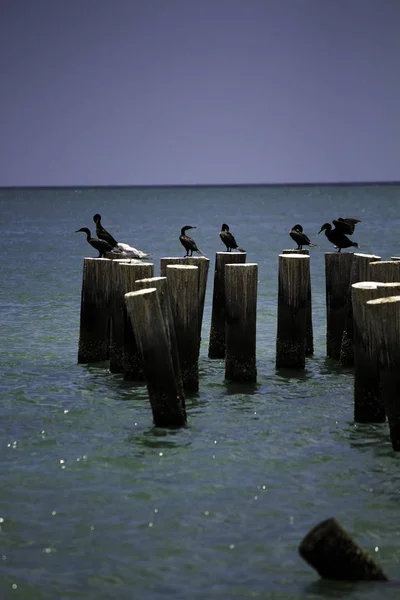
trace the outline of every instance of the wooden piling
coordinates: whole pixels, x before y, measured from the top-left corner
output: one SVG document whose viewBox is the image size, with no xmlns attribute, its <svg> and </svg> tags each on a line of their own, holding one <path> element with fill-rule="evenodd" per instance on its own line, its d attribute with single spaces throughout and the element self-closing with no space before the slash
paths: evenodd
<svg viewBox="0 0 400 600">
<path fill-rule="evenodd" d="M 78 364 L 105 361 L 109 359 L 110 333 L 110 301 L 111 261 L 103 258 L 83 258 L 83 272 L 81 298 L 80 323 L 80 328 L 78 352 Z"/>
<path fill-rule="evenodd" d="M 175 374 L 175 378 L 177 383 L 182 405 L 185 406 L 185 398 L 182 379 L 175 330 L 171 306 L 167 277 L 153 277 L 135 281 L 135 290 L 151 288 L 156 288 L 157 290 L 161 311 L 166 328 L 167 338 L 169 343 L 169 347 Z"/>
<path fill-rule="evenodd" d="M 208 357 L 214 359 L 221 358 L 225 358 L 226 345 L 225 342 L 225 271 L 225 264 L 236 264 L 245 263 L 247 254 L 245 253 L 217 252 L 215 260 L 214 282 L 213 293 L 211 322 L 209 344 Z"/>
<path fill-rule="evenodd" d="M 181 399 L 170 352 L 170 348 L 166 326 L 161 310 L 157 288 L 149 288 L 127 293 L 125 297 L 127 312 L 133 328 L 134 334 L 143 363 L 149 397 L 153 414 L 154 424 L 159 427 L 182 427 L 186 422 L 186 414 Z"/>
<path fill-rule="evenodd" d="M 305 365 L 306 331 L 309 282 L 309 256 L 302 254 L 280 254 L 279 259 L 278 290 L 278 315 L 276 349 L 276 368 L 283 368 L 304 369 Z"/>
<path fill-rule="evenodd" d="M 384 282 L 400 282 L 400 261 L 390 260 L 392 261 L 370 262 L 370 280 Z"/>
<path fill-rule="evenodd" d="M 382 396 L 388 419 L 393 450 L 400 451 L 400 347 L 399 343 L 400 337 L 400 296 L 392 296 L 385 298 L 380 298 L 368 301 L 366 307 L 367 326 L 371 329 L 372 348 L 379 358 L 380 375 L 382 388 Z"/>
<path fill-rule="evenodd" d="M 167 276 L 177 343 L 183 386 L 186 391 L 198 392 L 199 386 L 198 367 L 199 349 L 199 329 L 198 324 L 199 320 L 198 283 L 198 266 L 172 264 L 167 266 Z"/>
<path fill-rule="evenodd" d="M 226 328 L 226 343 L 225 378 L 232 381 L 243 382 L 255 382 L 257 378 L 256 359 L 256 330 L 258 265 L 254 263 L 246 263 L 242 264 L 226 264 L 225 269 Z"/>
<path fill-rule="evenodd" d="M 306 562 L 317 571 L 322 578 L 346 581 L 387 581 L 388 578 L 381 568 L 365 550 L 360 547 L 335 519 L 331 518 L 320 523 L 311 530 L 302 540 L 299 547 L 299 553 Z"/>
<path fill-rule="evenodd" d="M 340 362 L 342 366 L 352 366 L 354 362 L 353 331 L 353 311 L 351 299 L 351 290 L 350 293 L 350 299 L 348 306 L 342 338 L 340 354 Z M 381 261 L 381 257 L 373 255 L 358 253 L 353 253 L 353 259 L 350 277 L 350 285 L 351 285 L 357 282 L 364 282 L 370 280 L 370 270 L 369 266 L 371 262 Z"/>
<path fill-rule="evenodd" d="M 381 297 L 393 296 L 400 293 L 400 284 L 365 281 L 352 284 L 353 328 L 354 356 L 354 417 L 356 422 L 369 423 L 377 423 L 384 422 L 386 418 L 386 412 L 383 401 L 380 379 L 378 357 L 372 346 L 370 329 L 366 314 L 366 305 L 367 301 Z"/>
<path fill-rule="evenodd" d="M 153 276 L 155 266 L 151 263 L 133 263 L 123 261 L 116 265 L 116 289 L 113 297 L 111 347 L 110 350 L 110 369 L 112 373 L 124 372 L 124 379 L 132 381 L 144 381 L 144 373 L 143 366 L 131 325 L 127 315 L 125 300 L 125 294 L 135 289 L 135 280 Z"/>
<path fill-rule="evenodd" d="M 198 274 L 199 282 L 198 280 L 199 300 L 199 344 L 201 340 L 201 332 L 202 326 L 206 292 L 210 260 L 206 257 L 202 256 L 193 256 L 189 257 L 162 257 L 160 260 L 160 276 L 167 276 L 167 266 L 171 264 L 179 264 L 197 266 L 198 268 Z"/>
<path fill-rule="evenodd" d="M 353 258 L 353 253 L 330 252 L 325 254 L 326 301 L 327 315 L 326 341 L 327 351 L 327 356 L 334 359 L 340 359 L 341 344 L 350 300 L 350 281 Z"/>
<path fill-rule="evenodd" d="M 311 269 L 309 269 L 308 297 L 307 304 L 307 313 L 306 336 L 306 356 L 312 356 L 314 352 L 313 332 L 312 309 L 312 303 L 311 280 Z M 288 249 L 282 251 L 282 254 L 301 254 L 310 255 L 309 249 L 298 249 L 292 250 Z"/>
</svg>

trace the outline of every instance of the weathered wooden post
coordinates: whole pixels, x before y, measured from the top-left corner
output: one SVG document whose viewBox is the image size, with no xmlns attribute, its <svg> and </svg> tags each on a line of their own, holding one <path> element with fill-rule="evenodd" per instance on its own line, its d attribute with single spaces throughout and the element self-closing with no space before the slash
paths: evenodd
<svg viewBox="0 0 400 600">
<path fill-rule="evenodd" d="M 305 365 L 306 332 L 309 283 L 309 256 L 302 254 L 280 254 L 279 259 L 278 290 L 278 315 L 276 349 L 276 368 L 286 368 L 303 369 Z"/>
<path fill-rule="evenodd" d="M 352 366 L 354 362 L 353 335 L 353 311 L 350 291 L 350 299 L 348 306 L 342 338 L 340 356 L 340 362 L 342 366 Z M 353 253 L 353 259 L 350 277 L 350 285 L 355 284 L 353 283 L 367 281 L 370 279 L 369 272 L 370 271 L 369 266 L 371 262 L 380 261 L 381 257 L 373 255 L 358 253 Z"/>
<path fill-rule="evenodd" d="M 370 263 L 370 280 L 376 281 L 387 282 L 400 282 L 400 261 L 388 261 L 374 262 Z"/>
<path fill-rule="evenodd" d="M 317 571 L 322 578 L 347 581 L 373 581 L 388 581 L 387 577 L 381 568 L 366 551 L 362 549 L 335 519 L 331 518 L 320 523 L 311 530 L 302 540 L 299 547 L 299 553 L 306 562 Z"/>
<path fill-rule="evenodd" d="M 400 261 L 400 257 L 398 257 L 394 256 L 396 257 L 391 257 L 391 261 Z"/>
<path fill-rule="evenodd" d="M 225 266 L 227 263 L 232 264 L 246 263 L 246 253 L 217 252 L 215 262 L 214 282 L 213 293 L 211 323 L 208 356 L 213 359 L 221 358 L 225 358 L 225 352 L 226 348 L 225 343 Z"/>
<path fill-rule="evenodd" d="M 79 344 L 78 349 L 78 363 L 89 363 L 109 360 L 110 333 L 110 303 L 111 261 L 103 258 L 84 258 L 83 265 L 83 273 L 81 299 Z"/>
<path fill-rule="evenodd" d="M 327 328 L 326 332 L 327 350 L 327 356 L 334 359 L 340 359 L 341 344 L 350 298 L 350 280 L 353 258 L 353 253 L 330 252 L 325 254 L 326 299 L 327 315 Z"/>
<path fill-rule="evenodd" d="M 354 358 L 354 417 L 356 422 L 371 423 L 385 422 L 386 412 L 382 396 L 380 376 L 379 359 L 371 341 L 371 332 L 366 314 L 366 305 L 367 301 L 381 297 L 391 296 L 400 293 L 400 284 L 366 281 L 352 284 L 353 326 Z"/>
<path fill-rule="evenodd" d="M 380 374 L 382 387 L 382 395 L 388 419 L 393 450 L 400 451 L 400 324 L 400 296 L 392 296 L 385 298 L 380 298 L 368 301 L 366 307 L 367 323 L 371 330 L 372 345 L 379 359 Z"/>
<path fill-rule="evenodd" d="M 160 276 L 167 276 L 167 266 L 171 264 L 179 264 L 197 266 L 198 268 L 198 274 L 199 280 L 198 284 L 199 294 L 199 337 L 201 340 L 201 333 L 203 318 L 205 299 L 208 275 L 210 261 L 207 257 L 201 256 L 193 256 L 189 257 L 162 257 L 160 260 Z"/>
<path fill-rule="evenodd" d="M 159 427 L 180 427 L 186 423 L 186 411 L 181 399 L 170 352 L 170 347 L 164 319 L 162 315 L 158 294 L 156 288 L 149 288 L 127 293 L 125 299 L 127 310 L 138 346 L 142 358 L 149 396 L 153 414 L 154 424 Z"/>
<path fill-rule="evenodd" d="M 306 356 L 312 356 L 314 352 L 313 332 L 312 309 L 312 303 L 311 280 L 311 269 L 309 269 L 309 281 L 307 313 L 306 336 Z M 291 250 L 283 250 L 281 254 L 301 254 L 310 255 L 309 250 L 307 249 L 299 249 Z"/>
<path fill-rule="evenodd" d="M 115 373 L 123 372 L 122 357 L 122 353 L 114 341 L 115 333 L 116 328 L 119 326 L 120 317 L 119 312 L 120 307 L 119 290 L 119 264 L 124 263 L 129 264 L 131 259 L 116 259 L 115 256 L 111 260 L 110 301 L 110 311 L 111 315 L 110 320 L 110 343 L 109 350 L 110 372 Z M 111 252 L 106 255 L 113 255 L 115 254 Z"/>
<path fill-rule="evenodd" d="M 257 305 L 257 289 L 258 267 L 257 263 L 245 263 L 241 264 L 226 264 L 225 269 L 226 326 L 226 342 L 225 379 L 241 382 L 255 382 L 257 378 L 256 359 L 256 327 Z"/>
<path fill-rule="evenodd" d="M 161 311 L 166 328 L 167 337 L 169 344 L 171 356 L 175 374 L 175 378 L 178 386 L 179 393 L 183 406 L 185 406 L 185 398 L 183 386 L 175 331 L 168 287 L 168 282 L 166 277 L 153 277 L 135 281 L 135 290 L 151 288 L 156 288 L 157 290 Z"/>
<path fill-rule="evenodd" d="M 198 392 L 199 387 L 198 364 L 199 352 L 199 329 L 198 325 L 199 315 L 198 290 L 198 267 L 190 265 L 182 265 L 172 264 L 167 266 L 167 277 L 176 336 L 183 386 L 186 391 Z"/>
<path fill-rule="evenodd" d="M 153 276 L 154 266 L 152 263 L 128 263 L 124 261 L 116 265 L 116 288 L 113 300 L 112 323 L 112 342 L 110 350 L 110 368 L 111 372 L 123 372 L 125 380 L 138 381 L 142 381 L 144 377 L 143 364 L 137 346 L 131 325 L 127 315 L 125 300 L 124 298 L 125 294 L 135 289 L 135 280 Z"/>
</svg>

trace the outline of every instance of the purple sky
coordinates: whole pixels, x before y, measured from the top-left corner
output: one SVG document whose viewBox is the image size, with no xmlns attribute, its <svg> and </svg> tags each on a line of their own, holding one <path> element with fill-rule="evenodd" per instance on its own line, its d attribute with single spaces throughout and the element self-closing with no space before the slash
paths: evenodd
<svg viewBox="0 0 400 600">
<path fill-rule="evenodd" d="M 0 0 L 0 185 L 115 185 L 369 181 L 400 180 L 400 0 Z"/>
</svg>

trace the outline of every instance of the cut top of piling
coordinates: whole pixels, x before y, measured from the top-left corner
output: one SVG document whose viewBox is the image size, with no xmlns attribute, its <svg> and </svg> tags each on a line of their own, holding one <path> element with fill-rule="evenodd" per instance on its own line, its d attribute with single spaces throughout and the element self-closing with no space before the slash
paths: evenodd
<svg viewBox="0 0 400 600">
<path fill-rule="evenodd" d="M 400 297 L 399 295 L 397 296 L 392 296 L 379 298 L 372 300 L 370 300 L 366 303 L 369 305 L 386 304 L 395 303 L 399 303 L 400 301 Z"/>
<path fill-rule="evenodd" d="M 366 258 L 376 259 L 377 260 L 372 262 L 376 262 L 381 261 L 381 257 L 373 254 L 359 253 L 358 252 L 353 254 L 354 256 Z"/>
<path fill-rule="evenodd" d="M 172 265 L 167 265 L 167 269 L 187 270 L 194 270 L 198 269 L 198 267 L 194 265 L 190 265 L 174 264 L 170 264 Z"/>
<path fill-rule="evenodd" d="M 129 298 L 143 295 L 143 296 L 147 295 L 152 294 L 157 291 L 157 289 L 153 287 L 154 288 L 145 288 L 135 291 L 126 293 L 124 298 Z"/>
<path fill-rule="evenodd" d="M 281 257 L 285 259 L 289 258 L 293 258 L 301 260 L 304 259 L 310 259 L 310 256 L 305 254 L 295 253 L 286 253 L 284 254 L 279 254 L 279 257 Z"/>
<path fill-rule="evenodd" d="M 156 276 L 154 277 L 147 278 L 143 278 L 135 281 L 137 282 L 135 283 L 144 283 L 153 282 L 157 282 L 161 280 L 166 280 L 166 277 L 162 276 Z"/>
</svg>

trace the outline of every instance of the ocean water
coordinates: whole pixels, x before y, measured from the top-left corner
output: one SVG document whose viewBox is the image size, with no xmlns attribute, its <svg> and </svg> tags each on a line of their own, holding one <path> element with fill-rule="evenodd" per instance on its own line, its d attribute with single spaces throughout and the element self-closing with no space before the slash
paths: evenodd
<svg viewBox="0 0 400 600">
<path fill-rule="evenodd" d="M 387 425 L 355 425 L 353 419 L 353 372 L 325 358 L 325 315 L 324 252 L 333 249 L 323 234 L 317 235 L 322 224 L 340 216 L 360 217 L 353 239 L 360 243 L 360 251 L 388 257 L 400 254 L 399 185 L 260 187 L 0 189 L 0 222 L 2 245 L 0 305 L 1 344 L 0 349 L 0 533 L 0 598 L 29 600 L 58 599 L 239 599 L 400 598 L 400 588 L 379 584 L 349 584 L 324 581 L 298 556 L 298 544 L 311 527 L 332 515 L 377 559 L 391 579 L 399 578 L 400 532 L 398 525 L 400 505 L 400 457 L 391 450 Z M 75 230 L 85 225 L 93 229 L 92 215 L 101 212 L 104 226 L 118 239 L 152 253 L 157 275 L 161 256 L 184 255 L 177 237 L 183 224 L 197 225 L 192 236 L 211 260 L 202 334 L 199 393 L 187 399 L 188 427 L 173 431 L 154 428 L 145 387 L 124 382 L 122 376 L 110 374 L 106 365 L 77 365 L 82 258 L 97 254 Z M 257 340 L 258 384 L 251 388 L 224 383 L 224 362 L 207 358 L 215 251 L 224 250 L 218 236 L 222 221 L 228 223 L 250 261 L 259 264 Z M 311 250 L 315 352 L 303 372 L 275 371 L 275 350 L 278 253 L 294 246 L 287 232 L 298 222 L 318 247 Z"/>
</svg>

